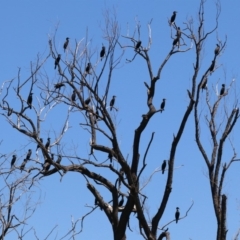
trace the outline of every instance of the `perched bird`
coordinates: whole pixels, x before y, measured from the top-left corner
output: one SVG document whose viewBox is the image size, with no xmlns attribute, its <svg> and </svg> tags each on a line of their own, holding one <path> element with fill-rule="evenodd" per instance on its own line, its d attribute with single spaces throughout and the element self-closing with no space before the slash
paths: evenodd
<svg viewBox="0 0 240 240">
<path fill-rule="evenodd" d="M 113 157 L 112 153 L 110 152 L 108 155 L 108 157 L 111 163 L 112 163 Z"/>
<path fill-rule="evenodd" d="M 172 17 L 171 15 L 170 24 L 171 26 L 174 22 L 176 17 L 176 13 L 178 12 L 174 11 Z"/>
<path fill-rule="evenodd" d="M 26 160 L 29 160 L 31 156 L 32 152 L 31 148 L 30 150 L 29 148 L 27 155 L 26 156 Z"/>
<path fill-rule="evenodd" d="M 27 100 L 27 103 L 30 109 L 32 108 L 32 97 L 33 93 L 30 93 Z"/>
<path fill-rule="evenodd" d="M 179 45 L 179 38 L 177 36 L 173 41 L 173 47 L 176 45 L 180 46 Z"/>
<path fill-rule="evenodd" d="M 220 91 L 220 95 L 223 95 L 225 91 L 225 84 L 222 84 L 222 87 Z"/>
<path fill-rule="evenodd" d="M 49 171 L 51 164 L 50 165 L 49 161 L 46 160 L 43 167 L 44 167 L 44 171 L 46 172 Z"/>
<path fill-rule="evenodd" d="M 178 223 L 178 222 L 180 215 L 179 208 L 177 206 L 175 216 L 176 223 Z"/>
<path fill-rule="evenodd" d="M 142 42 L 139 40 L 136 45 L 135 48 L 136 51 L 138 51 L 140 47 Z"/>
<path fill-rule="evenodd" d="M 219 44 L 216 44 L 216 47 L 214 51 L 215 57 L 219 54 L 220 50 L 220 48 Z"/>
<path fill-rule="evenodd" d="M 76 101 L 76 93 L 74 89 L 71 97 L 72 102 L 73 101 Z"/>
<path fill-rule="evenodd" d="M 116 96 L 113 95 L 113 96 L 110 102 L 110 109 L 112 112 L 112 109 L 114 105 Z"/>
<path fill-rule="evenodd" d="M 162 173 L 163 175 L 166 167 L 166 160 L 164 160 L 161 167 L 162 171 Z"/>
<path fill-rule="evenodd" d="M 67 37 L 65 42 L 63 46 L 64 50 L 64 53 L 69 43 L 69 38 Z"/>
<path fill-rule="evenodd" d="M 118 208 L 119 207 L 123 206 L 124 202 L 124 198 L 122 194 L 121 197 L 121 199 L 118 204 Z"/>
<path fill-rule="evenodd" d="M 86 69 L 85 70 L 88 75 L 90 72 L 91 67 L 91 63 L 89 62 L 87 65 Z"/>
<path fill-rule="evenodd" d="M 61 59 L 61 54 L 58 54 L 58 56 L 55 60 L 55 68 L 54 68 L 55 70 L 57 66 L 58 66 Z"/>
<path fill-rule="evenodd" d="M 90 103 L 91 99 L 89 98 L 87 98 L 84 102 L 85 105 L 88 105 Z"/>
<path fill-rule="evenodd" d="M 24 160 L 20 167 L 21 173 L 22 171 L 22 169 L 23 171 L 27 162 L 27 159 L 24 159 Z"/>
<path fill-rule="evenodd" d="M 166 99 L 164 97 L 160 106 L 160 111 L 162 112 L 163 111 L 165 107 L 165 103 Z"/>
<path fill-rule="evenodd" d="M 36 150 L 37 151 L 40 146 L 38 143 Z M 40 137 L 40 142 L 43 143 L 43 139 L 41 138 Z"/>
<path fill-rule="evenodd" d="M 179 26 L 177 29 L 176 37 L 180 39 L 181 37 L 181 30 Z"/>
<path fill-rule="evenodd" d="M 59 155 L 57 160 L 56 163 L 60 164 L 60 163 L 62 159 L 62 157 L 63 156 Z"/>
<path fill-rule="evenodd" d="M 50 138 L 47 138 L 47 141 L 45 145 L 45 149 L 46 147 L 47 151 L 50 145 Z"/>
<path fill-rule="evenodd" d="M 213 60 L 211 65 L 208 70 L 211 72 L 213 72 L 215 65 L 215 60 Z"/>
<path fill-rule="evenodd" d="M 54 85 L 55 89 L 59 89 L 60 91 L 61 87 L 65 86 L 65 84 L 63 83 L 58 83 Z"/>
<path fill-rule="evenodd" d="M 207 83 L 208 79 L 206 78 L 203 82 L 202 87 L 201 85 L 202 91 L 205 89 L 207 89 Z"/>
<path fill-rule="evenodd" d="M 11 168 L 12 168 L 16 161 L 16 155 L 13 155 L 12 157 L 11 164 Z"/>
<path fill-rule="evenodd" d="M 105 46 L 102 46 L 102 51 L 101 49 L 100 56 L 102 62 L 102 59 L 105 55 Z"/>
</svg>

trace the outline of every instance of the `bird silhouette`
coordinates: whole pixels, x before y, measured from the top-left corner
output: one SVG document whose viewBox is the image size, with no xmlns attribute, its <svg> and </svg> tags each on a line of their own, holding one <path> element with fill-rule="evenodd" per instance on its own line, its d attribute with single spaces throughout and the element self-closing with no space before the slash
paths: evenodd
<svg viewBox="0 0 240 240">
<path fill-rule="evenodd" d="M 114 105 L 116 96 L 113 95 L 113 96 L 110 102 L 110 110 L 111 112 Z"/>
<path fill-rule="evenodd" d="M 89 62 L 87 65 L 87 66 L 85 70 L 85 71 L 88 75 L 90 72 L 91 67 L 91 63 Z"/>
<path fill-rule="evenodd" d="M 32 108 L 32 97 L 33 93 L 30 92 L 29 97 L 28 95 L 27 103 L 30 109 Z"/>
<path fill-rule="evenodd" d="M 222 84 L 222 87 L 220 91 L 220 95 L 223 95 L 225 91 L 225 84 Z"/>
<path fill-rule="evenodd" d="M 102 59 L 105 55 L 105 46 L 102 46 L 102 51 L 101 49 L 100 56 L 102 62 Z"/>
<path fill-rule="evenodd" d="M 123 206 L 124 202 L 124 198 L 122 194 L 121 197 L 121 199 L 118 204 L 118 208 L 119 207 Z"/>
<path fill-rule="evenodd" d="M 29 148 L 27 155 L 26 156 L 26 160 L 29 160 L 31 156 L 32 152 L 31 148 L 30 150 Z"/>
<path fill-rule="evenodd" d="M 60 91 L 61 87 L 65 86 L 65 84 L 63 83 L 58 83 L 54 85 L 55 89 L 59 89 Z"/>
<path fill-rule="evenodd" d="M 180 216 L 179 208 L 178 207 L 176 208 L 175 217 L 176 222 L 177 224 Z"/>
<path fill-rule="evenodd" d="M 85 105 L 88 105 L 90 103 L 91 99 L 89 98 L 87 98 L 84 102 Z"/>
<path fill-rule="evenodd" d="M 72 102 L 73 101 L 76 101 L 76 93 L 74 89 L 71 97 Z"/>
<path fill-rule="evenodd" d="M 164 111 L 166 100 L 164 97 L 160 106 L 160 110 L 161 112 Z"/>
<path fill-rule="evenodd" d="M 16 161 L 17 157 L 18 156 L 14 155 L 12 157 L 11 164 L 11 168 L 12 168 Z"/>
<path fill-rule="evenodd" d="M 211 65 L 210 66 L 208 70 L 211 72 L 213 72 L 215 65 L 215 60 L 213 60 Z"/>
<path fill-rule="evenodd" d="M 219 54 L 220 50 L 220 48 L 219 44 L 216 44 L 216 47 L 214 51 L 215 57 Z"/>
<path fill-rule="evenodd" d="M 174 11 L 171 17 L 170 21 L 170 25 L 172 25 L 174 22 L 176 18 L 176 13 L 178 12 Z"/>
<path fill-rule="evenodd" d="M 46 150 L 48 150 L 48 149 L 50 145 L 50 139 L 52 138 L 47 138 L 47 141 L 45 145 Z"/>
<path fill-rule="evenodd" d="M 166 160 L 164 160 L 161 167 L 162 171 L 162 173 L 163 175 L 166 167 Z"/>
<path fill-rule="evenodd" d="M 57 65 L 58 66 L 61 59 L 61 54 L 58 54 L 58 56 L 55 60 L 55 65 L 54 69 L 56 69 Z"/>
<path fill-rule="evenodd" d="M 136 45 L 135 48 L 136 51 L 138 51 L 140 47 L 142 42 L 139 40 Z"/>
<path fill-rule="evenodd" d="M 201 87 L 203 92 L 204 89 L 207 89 L 207 83 L 208 79 L 206 77 L 203 82 Z"/>
<path fill-rule="evenodd" d="M 63 46 L 64 50 L 65 53 L 65 49 L 66 50 L 69 43 L 69 38 L 67 37 L 65 42 Z"/>
<path fill-rule="evenodd" d="M 38 143 L 36 150 L 37 151 L 40 146 Z M 43 139 L 41 138 L 40 137 L 40 142 L 43 143 Z"/>
</svg>

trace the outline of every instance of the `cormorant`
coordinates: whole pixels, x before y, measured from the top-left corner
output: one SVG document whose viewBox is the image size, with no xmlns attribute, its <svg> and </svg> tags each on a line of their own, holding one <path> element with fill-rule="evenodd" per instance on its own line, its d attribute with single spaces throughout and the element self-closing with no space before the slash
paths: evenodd
<svg viewBox="0 0 240 240">
<path fill-rule="evenodd" d="M 74 89 L 71 97 L 72 102 L 73 101 L 76 101 L 76 93 Z"/>
<path fill-rule="evenodd" d="M 124 198 L 122 194 L 121 197 L 122 197 L 118 204 L 118 208 L 119 207 L 123 206 L 124 202 Z"/>
<path fill-rule="evenodd" d="M 58 54 L 58 56 L 55 60 L 55 68 L 53 69 L 57 69 L 56 68 L 59 64 L 61 58 L 61 54 Z"/>
<path fill-rule="evenodd" d="M 178 222 L 180 215 L 179 208 L 177 206 L 175 216 L 176 223 L 178 223 Z"/>
<path fill-rule="evenodd" d="M 86 69 L 85 70 L 88 75 L 90 72 L 91 67 L 91 63 L 89 62 L 87 65 Z"/>
<path fill-rule="evenodd" d="M 162 164 L 161 170 L 162 168 L 162 173 L 163 175 L 166 167 L 166 160 L 164 160 Z"/>
<path fill-rule="evenodd" d="M 101 49 L 100 56 L 102 62 L 102 59 L 105 55 L 105 46 L 102 46 L 102 51 Z"/>
<path fill-rule="evenodd" d="M 163 111 L 165 107 L 165 103 L 166 99 L 164 97 L 160 106 L 160 111 L 162 112 Z"/>
<path fill-rule="evenodd" d="M 175 20 L 176 16 L 176 13 L 178 12 L 174 11 L 172 17 L 171 15 L 170 24 L 171 26 Z"/>
<path fill-rule="evenodd" d="M 215 56 L 217 56 L 218 55 L 220 51 L 220 47 L 219 44 L 216 44 L 216 47 L 214 51 Z"/>
<path fill-rule="evenodd" d="M 207 83 L 208 79 L 206 78 L 203 83 L 201 87 L 202 89 L 202 91 L 207 88 Z"/>
<path fill-rule="evenodd" d="M 112 112 L 112 109 L 114 105 L 116 96 L 114 94 L 110 102 L 110 109 Z"/>
<path fill-rule="evenodd" d="M 54 85 L 55 89 L 59 89 L 59 91 L 61 87 L 65 86 L 65 84 L 63 83 L 58 83 Z"/>
<path fill-rule="evenodd" d="M 11 164 L 11 169 L 16 161 L 16 155 L 13 155 L 12 157 Z"/>
<path fill-rule="evenodd" d="M 64 50 L 64 53 L 69 43 L 69 38 L 67 37 L 65 42 L 63 46 Z"/>
<path fill-rule="evenodd" d="M 223 95 L 225 91 L 225 84 L 222 84 L 222 89 L 221 87 L 220 95 Z"/>
<path fill-rule="evenodd" d="M 31 156 L 32 152 L 32 151 L 33 150 L 29 149 L 25 160 L 29 160 Z"/>
<path fill-rule="evenodd" d="M 38 143 L 36 150 L 37 151 L 40 146 Z M 41 138 L 40 137 L 40 142 L 43 143 L 43 139 Z"/>
<path fill-rule="evenodd" d="M 181 30 L 179 26 L 177 29 L 177 33 L 176 34 L 177 38 L 179 38 L 180 40 L 181 36 Z"/>
<path fill-rule="evenodd" d="M 30 93 L 27 100 L 27 103 L 31 110 L 32 106 L 32 97 L 33 93 Z"/>
<path fill-rule="evenodd" d="M 213 60 L 211 66 L 209 67 L 209 71 L 212 72 L 213 72 L 215 65 L 215 60 Z"/>
<path fill-rule="evenodd" d="M 90 103 L 91 99 L 89 98 L 87 98 L 84 102 L 85 105 L 88 105 Z"/>
<path fill-rule="evenodd" d="M 45 149 L 46 147 L 47 151 L 50 145 L 50 138 L 47 138 L 47 141 L 45 145 Z"/>
<path fill-rule="evenodd" d="M 135 48 L 136 51 L 138 51 L 140 47 L 142 42 L 139 40 L 136 45 Z"/>
<path fill-rule="evenodd" d="M 57 160 L 56 163 L 60 164 L 60 163 L 62 159 L 62 157 L 63 156 L 59 155 Z"/>
</svg>

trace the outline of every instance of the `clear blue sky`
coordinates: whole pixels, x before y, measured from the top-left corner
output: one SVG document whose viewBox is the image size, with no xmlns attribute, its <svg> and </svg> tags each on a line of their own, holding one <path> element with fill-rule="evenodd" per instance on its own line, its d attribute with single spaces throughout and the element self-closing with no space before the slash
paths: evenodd
<svg viewBox="0 0 240 240">
<path fill-rule="evenodd" d="M 141 40 L 145 46 L 148 40 L 147 23 L 152 19 L 152 34 L 153 42 L 150 54 L 155 75 L 159 66 L 172 46 L 172 41 L 167 20 L 175 9 L 178 13 L 176 22 L 183 28 L 187 18 L 192 16 L 196 24 L 199 4 L 198 0 L 153 0 L 149 1 L 125 0 L 108 0 L 104 1 L 98 0 L 58 1 L 54 0 L 28 1 L 9 1 L 2 2 L 0 11 L 1 53 L 0 58 L 1 66 L 0 79 L 1 83 L 17 76 L 18 68 L 22 69 L 22 78 L 29 76 L 29 61 L 35 61 L 38 53 L 44 56 L 48 54 L 48 35 L 52 35 L 57 24 L 56 45 L 58 52 L 62 51 L 62 46 L 66 37 L 70 37 L 70 46 L 84 37 L 88 28 L 88 37 L 92 40 L 91 46 L 99 51 L 103 42 L 100 26 L 104 26 L 103 13 L 106 9 L 111 9 L 115 7 L 122 35 L 127 34 L 127 25 L 131 34 L 134 30 L 136 17 L 141 23 Z M 214 239 L 216 235 L 216 222 L 212 205 L 206 167 L 204 162 L 199 153 L 195 143 L 193 123 L 193 116 L 191 116 L 177 151 L 175 164 L 176 168 L 174 178 L 173 188 L 165 214 L 159 226 L 161 226 L 173 219 L 176 207 L 179 207 L 183 216 L 193 200 L 194 205 L 188 216 L 177 224 L 170 224 L 169 229 L 172 239 Z M 157 107 L 161 102 L 162 98 L 167 98 L 166 111 L 162 115 L 156 114 L 143 134 L 141 154 L 143 155 L 152 132 L 155 131 L 155 137 L 149 153 L 147 169 L 143 176 L 142 183 L 146 180 L 151 172 L 161 165 L 163 159 L 168 158 L 173 136 L 179 127 L 179 121 L 182 117 L 188 103 L 187 89 L 191 86 L 191 78 L 193 71 L 194 49 L 187 53 L 174 55 L 165 68 L 157 85 L 156 94 L 154 101 Z M 41 195 L 41 202 L 26 228 L 34 226 L 40 239 L 44 238 L 54 226 L 59 225 L 50 239 L 58 239 L 66 233 L 70 227 L 71 215 L 77 220 L 89 210 L 84 205 L 93 205 L 94 199 L 86 188 L 85 180 L 77 173 L 69 173 L 60 181 L 58 174 L 41 180 L 38 190 L 34 196 L 34 200 Z M 112 95 L 117 95 L 116 106 L 120 109 L 115 116 L 119 140 L 125 156 L 131 153 L 134 130 L 141 121 L 141 115 L 147 112 L 146 99 L 146 89 L 143 83 L 149 81 L 146 65 L 139 57 L 132 64 L 126 64 L 125 59 L 132 55 L 129 49 L 114 74 L 114 81 L 110 91 Z M 233 77 L 236 79 L 236 96 L 239 97 L 239 85 L 238 80 L 240 57 L 240 34 L 239 30 L 240 16 L 240 0 L 222 0 L 221 5 L 221 14 L 219 20 L 219 29 L 207 40 L 201 66 L 206 67 L 211 61 L 216 42 L 216 35 L 223 41 L 226 35 L 228 39 L 226 49 L 217 63 L 220 68 L 211 79 L 214 88 L 217 82 L 229 85 Z M 227 215 L 228 239 L 232 238 L 240 226 L 240 187 L 239 164 L 235 163 L 227 174 L 223 192 L 228 196 L 228 211 Z M 18 134 L 1 118 L 1 138 L 3 142 L 0 149 L 2 153 L 9 153 L 9 161 L 13 151 L 17 151 L 18 156 L 23 156 L 28 148 L 36 148 L 35 144 Z M 84 221 L 84 231 L 75 239 L 112 239 L 111 227 L 102 212 L 98 209 Z M 70 128 L 63 143 L 66 147 L 65 153 L 73 151 L 71 143 L 75 144 L 79 153 L 87 155 L 89 146 L 89 136 L 77 127 L 78 121 L 74 116 L 70 120 Z M 166 175 L 157 174 L 153 179 L 148 188 L 143 192 L 150 197 L 146 204 L 151 219 L 162 196 L 163 187 L 166 180 Z M 54 140 L 53 130 L 59 131 L 65 119 L 61 117 L 67 112 L 65 108 L 59 110 L 58 115 L 51 114 L 44 127 L 42 133 L 45 140 L 49 133 Z M 205 16 L 206 32 L 214 27 L 215 5 L 214 1 L 207 1 L 205 8 Z M 54 59 L 49 59 L 45 69 L 50 77 L 50 81 L 57 81 L 58 77 L 57 73 L 53 71 Z M 133 233 L 128 232 L 128 240 L 141 239 L 138 233 L 138 224 L 132 219 L 131 226 Z M 239 141 L 239 124 L 233 133 L 233 140 L 238 154 L 240 150 Z M 231 158 L 232 152 L 228 148 L 225 153 L 226 162 Z M 206 136 L 206 147 L 210 147 L 211 137 Z M 130 44 L 126 39 L 121 38 L 122 45 Z M 31 235 L 27 235 L 25 240 L 33 239 Z"/>
</svg>

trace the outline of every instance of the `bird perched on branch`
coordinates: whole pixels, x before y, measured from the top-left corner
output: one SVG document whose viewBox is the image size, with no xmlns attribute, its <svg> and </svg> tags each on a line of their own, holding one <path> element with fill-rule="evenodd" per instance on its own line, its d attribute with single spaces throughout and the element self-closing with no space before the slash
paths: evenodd
<svg viewBox="0 0 240 240">
<path fill-rule="evenodd" d="M 138 51 L 140 47 L 142 42 L 139 40 L 136 45 L 135 48 L 136 51 Z"/>
<path fill-rule="evenodd" d="M 102 51 L 101 49 L 100 56 L 102 62 L 102 59 L 105 55 L 105 46 L 102 46 Z"/>
<path fill-rule="evenodd" d="M 26 164 L 29 159 L 30 161 L 31 153 L 32 155 L 32 151 L 33 150 L 29 149 L 25 159 L 24 160 L 20 167 L 21 173 L 23 169 L 24 170 Z"/>
<path fill-rule="evenodd" d="M 163 175 L 166 167 L 166 160 L 164 160 L 161 167 L 162 171 L 162 173 Z"/>
<path fill-rule="evenodd" d="M 178 45 L 179 48 L 179 42 L 180 40 L 177 36 L 173 41 L 173 47 L 176 45 Z"/>
<path fill-rule="evenodd" d="M 170 22 L 170 26 L 175 22 L 176 14 L 178 12 L 174 11 L 172 16 L 171 17 Z"/>
<path fill-rule="evenodd" d="M 206 77 L 203 82 L 201 87 L 203 92 L 204 89 L 207 89 L 207 83 L 208 79 Z"/>
<path fill-rule="evenodd" d="M 220 95 L 223 95 L 225 91 L 225 84 L 222 84 L 222 87 L 220 91 Z"/>
<path fill-rule="evenodd" d="M 12 156 L 11 164 L 11 168 L 12 168 L 16 161 L 17 156 L 15 155 Z"/>
<path fill-rule="evenodd" d="M 37 151 L 40 146 L 38 143 L 36 150 Z M 41 138 L 40 137 L 40 142 L 43 143 L 43 139 Z"/>
<path fill-rule="evenodd" d="M 52 138 L 47 138 L 47 141 L 45 145 L 46 150 L 48 150 L 48 149 L 50 145 L 50 139 Z"/>
<path fill-rule="evenodd" d="M 65 42 L 63 46 L 64 50 L 65 53 L 65 49 L 66 50 L 69 43 L 69 38 L 67 37 Z"/>
<path fill-rule="evenodd" d="M 29 160 L 31 156 L 32 152 L 31 148 L 30 150 L 29 148 L 26 158 L 26 160 Z"/>
<path fill-rule="evenodd" d="M 54 85 L 55 89 L 59 89 L 60 91 L 61 87 L 65 86 L 65 84 L 63 83 L 58 83 Z"/>
<path fill-rule="evenodd" d="M 30 93 L 27 100 L 27 103 L 30 109 L 32 108 L 32 97 L 33 93 Z"/>
<path fill-rule="evenodd" d="M 178 223 L 178 222 L 180 215 L 179 208 L 177 206 L 175 216 L 176 223 Z"/>
<path fill-rule="evenodd" d="M 61 59 L 61 54 L 58 54 L 58 56 L 55 60 L 55 68 L 54 68 L 55 70 L 57 66 L 58 66 Z"/>
<path fill-rule="evenodd" d="M 213 72 L 215 65 L 215 60 L 213 60 L 211 65 L 210 66 L 208 70 L 211 72 Z"/>
<path fill-rule="evenodd" d="M 216 44 L 216 47 L 214 51 L 215 57 L 219 54 L 220 50 L 220 48 L 219 44 Z"/>
<path fill-rule="evenodd" d="M 164 97 L 160 106 L 160 111 L 162 112 L 163 111 L 165 107 L 166 99 Z"/>
<path fill-rule="evenodd" d="M 71 97 L 72 102 L 73 101 L 76 101 L 76 93 L 74 89 Z"/>
<path fill-rule="evenodd" d="M 90 72 L 91 67 L 91 63 L 89 62 L 87 65 L 87 66 L 85 70 L 85 71 L 88 75 Z"/>
<path fill-rule="evenodd" d="M 88 105 L 90 103 L 91 99 L 89 98 L 87 98 L 84 102 L 85 105 Z"/>
<path fill-rule="evenodd" d="M 123 206 L 124 202 L 124 198 L 122 194 L 121 197 L 121 199 L 118 204 L 118 208 L 119 207 Z"/>
<path fill-rule="evenodd" d="M 111 112 L 114 105 L 116 96 L 114 94 L 110 102 L 110 110 Z"/>
</svg>

